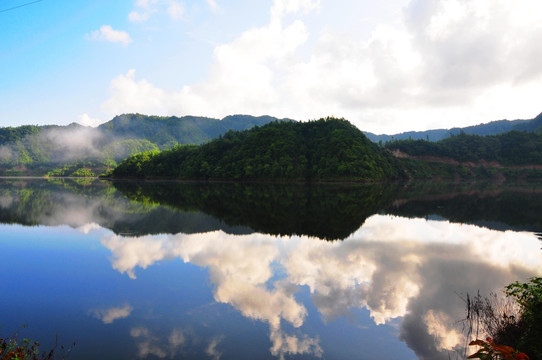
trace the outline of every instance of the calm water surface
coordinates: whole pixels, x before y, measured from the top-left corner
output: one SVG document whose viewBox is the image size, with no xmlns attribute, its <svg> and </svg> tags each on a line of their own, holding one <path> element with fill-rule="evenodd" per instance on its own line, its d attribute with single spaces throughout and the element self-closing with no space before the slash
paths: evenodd
<svg viewBox="0 0 542 360">
<path fill-rule="evenodd" d="M 535 184 L 500 184 L 316 185 L 212 184 L 164 182 L 119 182 L 31 179 L 0 179 L 0 336 L 8 336 L 28 324 L 20 335 L 41 341 L 42 348 L 53 347 L 56 334 L 61 344 L 77 342 L 70 359 L 448 359 L 462 353 L 465 341 L 459 321 L 465 316 L 463 298 L 468 293 L 498 291 L 511 282 L 542 274 L 541 242 L 537 236 L 542 230 L 542 186 Z"/>
</svg>

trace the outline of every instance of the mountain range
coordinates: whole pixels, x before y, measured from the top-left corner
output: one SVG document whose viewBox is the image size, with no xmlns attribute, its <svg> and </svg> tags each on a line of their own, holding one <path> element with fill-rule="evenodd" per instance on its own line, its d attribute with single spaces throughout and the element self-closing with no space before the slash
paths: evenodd
<svg viewBox="0 0 542 360">
<path fill-rule="evenodd" d="M 180 117 L 172 116 L 168 117 L 150 116 L 139 114 L 122 114 L 95 128 L 87 127 L 74 123 L 66 126 L 50 125 L 43 126 L 27 125 L 16 127 L 0 127 L 0 175 L 10 176 L 17 175 L 92 176 L 114 167 L 122 160 L 131 155 L 139 152 L 168 149 L 179 144 L 202 144 L 221 136 L 230 130 L 245 130 L 276 121 L 295 121 L 291 119 L 280 119 L 269 116 L 232 115 L 219 120 L 207 117 L 187 116 Z M 457 134 L 490 135 L 505 133 L 513 130 L 538 133 L 542 132 L 542 114 L 530 120 L 499 120 L 470 127 L 407 132 L 391 135 L 378 135 L 367 132 L 363 132 L 372 142 L 381 143 L 404 139 L 437 141 Z"/>
<path fill-rule="evenodd" d="M 202 144 L 231 130 L 243 130 L 266 124 L 273 121 L 290 121 L 267 116 L 256 117 L 245 115 L 228 116 L 220 120 L 211 118 L 191 116 L 177 117 L 173 116 L 169 117 L 149 116 L 138 114 L 122 114 L 95 128 L 83 126 L 75 123 L 65 126 L 48 125 L 44 126 L 27 125 L 16 127 L 8 127 L 0 128 L 0 175 L 37 175 L 74 176 L 97 175 L 105 169 L 115 167 L 117 162 L 132 154 L 146 151 L 167 149 L 179 144 Z M 82 169 L 92 169 L 91 173 L 86 170 L 81 173 Z"/>
<path fill-rule="evenodd" d="M 460 128 L 456 127 L 448 129 L 438 129 L 423 131 L 412 131 L 389 135 L 384 134 L 380 135 L 368 132 L 363 132 L 367 137 L 374 142 L 387 142 L 395 140 L 419 140 L 438 141 L 444 139 L 453 135 L 457 135 L 461 133 L 484 136 L 489 135 L 495 135 L 505 133 L 511 131 L 542 132 L 542 113 L 533 119 L 525 120 L 499 120 L 472 126 Z"/>
</svg>

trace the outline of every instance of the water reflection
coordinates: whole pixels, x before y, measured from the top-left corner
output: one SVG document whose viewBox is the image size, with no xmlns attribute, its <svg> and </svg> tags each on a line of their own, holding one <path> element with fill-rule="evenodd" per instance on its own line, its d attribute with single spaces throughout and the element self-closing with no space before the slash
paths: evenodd
<svg viewBox="0 0 542 360">
<path fill-rule="evenodd" d="M 474 224 L 498 230 L 510 230 L 542 232 L 542 221 L 538 215 L 542 210 L 542 187 L 537 184 L 465 184 L 435 183 L 351 185 L 256 184 L 157 182 L 115 182 L 114 187 L 108 182 L 87 180 L 83 183 L 70 179 L 53 180 L 33 179 L 0 179 L 0 222 L 27 225 L 67 225 L 88 230 L 95 226 L 107 227 L 117 234 L 136 235 L 171 233 L 196 233 L 220 230 L 232 234 L 246 234 L 257 232 L 278 235 L 306 235 L 329 240 L 344 239 L 362 226 L 366 219 L 374 214 L 385 213 L 414 218 L 446 219 L 453 222 Z"/>
<path fill-rule="evenodd" d="M 196 210 L 179 211 L 163 206 L 155 201 L 132 201 L 121 194 L 108 182 L 95 180 L 91 183 L 81 183 L 71 179 L 0 179 L 0 222 L 8 224 L 12 223 L 33 226 L 39 225 L 54 226 L 67 225 L 87 231 L 95 227 L 104 227 L 118 234 L 127 234 L 138 235 L 168 233 L 194 233 L 221 230 L 231 233 L 249 233 L 253 231 L 246 227 L 228 226 L 221 220 Z"/>
<path fill-rule="evenodd" d="M 443 218 L 453 222 L 473 224 L 499 230 L 509 230 L 542 232 L 542 219 L 539 215 L 542 211 L 542 188 L 539 183 L 516 183 L 506 184 L 492 183 L 446 184 L 417 183 L 405 188 L 390 205 L 386 206 L 386 212 L 409 217 L 424 217 Z"/>
<path fill-rule="evenodd" d="M 101 268 L 80 268 L 85 277 L 112 269 L 112 273 L 92 283 L 79 296 L 85 299 L 88 290 L 106 294 L 86 304 L 86 314 L 95 322 L 93 336 L 128 337 L 139 358 L 262 358 L 262 352 L 248 353 L 247 344 L 231 342 L 236 327 L 246 326 L 252 333 L 266 336 L 266 341 L 253 346 L 276 358 L 413 358 L 411 353 L 392 342 L 395 335 L 421 359 L 447 359 L 466 344 L 457 322 L 464 314 L 464 305 L 458 297 L 467 293 L 497 291 L 509 283 L 542 273 L 541 243 L 533 232 L 540 231 L 539 217 L 528 212 L 540 210 L 540 190 L 529 185 L 515 185 L 511 188 L 456 184 L 429 189 L 425 185 L 368 186 L 225 184 L 153 183 L 104 183 L 80 184 L 72 181 L 6 180 L 0 186 L 0 222 L 29 225 L 72 226 L 86 239 L 97 237 L 97 246 L 103 250 Z M 69 279 L 90 254 L 86 252 L 66 266 L 62 279 Z M 143 302 L 140 294 L 168 294 L 173 288 L 181 297 L 147 295 Z M 212 301 L 199 299 L 206 290 L 209 282 Z M 341 339 L 332 336 L 331 327 L 340 325 Z M 520 209 L 524 211 L 509 215 L 504 209 Z M 235 314 L 252 322 L 243 326 Z M 205 269 L 204 275 L 191 273 L 192 269 Z M 193 301 L 189 316 L 185 302 Z M 40 281 L 53 282 L 58 280 L 41 277 Z M 340 322 L 349 318 L 353 326 Z M 88 319 L 83 326 L 90 333 Z M 343 239 L 339 241 L 323 241 L 319 239 Z M 174 267 L 179 262 L 189 267 Z"/>
<path fill-rule="evenodd" d="M 94 317 L 101 320 L 105 324 L 111 324 L 116 320 L 125 318 L 129 316 L 133 309 L 133 307 L 128 304 L 121 307 L 113 307 L 108 309 L 104 309 L 96 310 L 91 311 Z"/>
<path fill-rule="evenodd" d="M 281 324 L 286 323 L 301 329 L 308 315 L 306 306 L 298 301 L 294 296 L 301 286 L 309 287 L 312 302 L 327 322 L 348 315 L 356 309 L 367 308 L 375 324 L 384 324 L 401 317 L 400 336 L 422 359 L 447 358 L 448 351 L 461 350 L 466 342 L 457 326 L 457 321 L 463 313 L 463 305 L 456 294 L 479 291 L 494 291 L 515 280 L 542 273 L 542 260 L 538 251 L 540 244 L 537 238 L 531 234 L 494 231 L 470 225 L 451 224 L 447 222 L 393 217 L 386 215 L 376 215 L 367 219 L 364 226 L 343 242 L 322 242 L 306 237 L 277 237 L 262 235 L 234 236 L 221 232 L 193 235 L 180 234 L 155 237 L 126 238 L 119 236 L 109 236 L 101 242 L 112 252 L 114 268 L 135 278 L 136 267 L 146 268 L 162 260 L 178 257 L 184 261 L 209 269 L 215 301 L 232 305 L 245 316 L 269 324 L 272 355 L 308 353 L 317 355 L 323 352 L 318 339 L 304 335 L 286 334 Z M 285 277 L 275 280 L 273 264 L 280 264 Z"/>
<path fill-rule="evenodd" d="M 119 182 L 114 183 L 115 187 L 127 197 L 140 203 L 154 202 L 176 210 L 186 212 L 197 210 L 221 220 L 229 226 L 246 226 L 258 232 L 280 235 L 307 235 L 329 240 L 341 239 L 346 237 L 361 226 L 366 218 L 376 213 L 392 200 L 399 187 L 397 184 L 388 185 L 380 184 L 365 185 L 343 184 L 328 184 L 308 185 L 304 184 L 218 183 L 141 182 Z"/>
</svg>

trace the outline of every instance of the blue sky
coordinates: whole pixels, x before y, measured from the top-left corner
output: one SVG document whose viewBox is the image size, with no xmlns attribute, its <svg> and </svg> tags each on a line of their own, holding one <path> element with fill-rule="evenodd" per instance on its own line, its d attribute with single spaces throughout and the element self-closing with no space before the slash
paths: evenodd
<svg viewBox="0 0 542 360">
<path fill-rule="evenodd" d="M 537 0 L 383 0 L 378 2 L 361 0 L 157 0 L 75 1 L 43 0 L 10 10 L 5 10 L 32 2 L 28 0 L 1 0 L 0 8 L 0 126 L 17 126 L 23 124 L 67 124 L 74 122 L 95 126 L 121 113 L 137 112 L 152 115 L 200 115 L 220 118 L 232 114 L 268 115 L 306 120 L 332 115 L 347 118 L 363 130 L 381 133 L 470 125 L 500 119 L 532 118 L 542 111 L 540 96 L 542 92 L 542 3 Z"/>
</svg>

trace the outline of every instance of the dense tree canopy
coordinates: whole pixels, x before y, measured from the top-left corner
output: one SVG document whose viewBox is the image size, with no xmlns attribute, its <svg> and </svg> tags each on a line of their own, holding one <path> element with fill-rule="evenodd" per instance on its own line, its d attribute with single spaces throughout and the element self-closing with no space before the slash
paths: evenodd
<svg viewBox="0 0 542 360">
<path fill-rule="evenodd" d="M 39 126 L 27 125 L 16 127 L 10 127 L 0 128 L 0 146 L 11 142 L 15 142 L 20 140 L 24 138 L 25 136 L 30 135 L 37 134 L 41 129 Z"/>
<path fill-rule="evenodd" d="M 431 142 L 423 140 L 407 140 L 395 141 L 387 144 L 386 147 L 391 150 L 398 150 L 406 154 L 413 156 L 434 156 L 448 158 L 463 162 L 477 162 L 482 160 L 490 162 L 494 161 L 506 166 L 517 165 L 525 165 L 542 164 L 542 134 L 514 131 L 502 134 L 489 136 L 468 135 L 463 133 L 447 138 L 437 142 Z"/>
<path fill-rule="evenodd" d="M 239 180 L 262 179 L 296 179 L 303 180 L 318 179 L 381 180 L 401 177 L 398 163 L 389 153 L 367 139 L 361 131 L 344 119 L 327 118 L 304 123 L 288 122 L 275 122 L 249 130 L 235 132 L 231 131 L 220 137 L 201 146 L 178 146 L 173 149 L 160 152 L 153 151 L 134 155 L 123 161 L 113 172 L 113 177 L 204 179 L 234 179 Z"/>
</svg>

